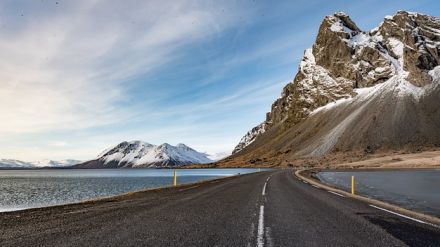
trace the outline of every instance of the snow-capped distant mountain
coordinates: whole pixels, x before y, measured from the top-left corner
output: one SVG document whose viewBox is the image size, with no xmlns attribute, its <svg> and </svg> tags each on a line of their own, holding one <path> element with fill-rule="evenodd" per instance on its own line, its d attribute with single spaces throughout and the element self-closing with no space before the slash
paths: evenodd
<svg viewBox="0 0 440 247">
<path fill-rule="evenodd" d="M 34 167 L 66 167 L 75 165 L 82 162 L 80 160 L 67 159 L 65 160 L 56 161 L 52 160 L 44 160 L 33 162 L 30 163 L 33 164 Z"/>
<path fill-rule="evenodd" d="M 18 160 L 10 159 L 0 159 L 0 168 L 29 168 L 33 167 L 31 163 Z"/>
<path fill-rule="evenodd" d="M 208 158 L 213 161 L 217 161 L 225 158 L 231 155 L 231 152 L 220 152 L 218 153 L 212 154 L 208 154 Z"/>
<path fill-rule="evenodd" d="M 193 164 L 203 164 L 212 162 L 212 160 L 208 158 L 207 154 L 198 152 L 184 144 L 179 144 L 175 146 L 166 143 L 159 145 L 155 145 L 140 141 L 132 141 L 130 142 L 122 142 L 113 148 L 106 150 L 97 157 L 99 158 L 74 166 L 77 168 L 115 168 L 138 167 L 172 167 Z"/>
<path fill-rule="evenodd" d="M 78 160 L 74 160 L 70 159 L 58 161 L 50 160 L 44 160 L 32 162 L 27 162 L 18 160 L 10 159 L 0 159 L 0 168 L 33 168 L 54 167 L 66 167 L 75 165 L 82 162 Z"/>
</svg>

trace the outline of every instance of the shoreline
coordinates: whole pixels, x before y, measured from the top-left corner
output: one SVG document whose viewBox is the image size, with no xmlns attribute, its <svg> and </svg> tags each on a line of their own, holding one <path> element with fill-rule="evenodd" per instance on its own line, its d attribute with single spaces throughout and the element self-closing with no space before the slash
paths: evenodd
<svg viewBox="0 0 440 247">
<path fill-rule="evenodd" d="M 121 194 L 115 195 L 98 197 L 82 201 L 63 204 L 45 206 L 41 207 L 34 207 L 15 210 L 7 211 L 0 211 L 0 215 L 14 213 L 23 213 L 35 211 L 40 211 L 56 209 L 73 206 L 82 206 L 93 205 L 101 203 L 120 201 L 128 199 L 131 197 L 135 197 L 145 193 L 155 193 L 166 192 L 176 190 L 180 190 L 209 183 L 218 182 L 235 178 L 248 175 L 254 173 L 247 173 L 245 174 L 236 174 L 229 176 L 212 179 L 203 180 L 196 182 L 182 184 L 175 186 L 167 186 L 163 187 L 149 188 L 127 192 Z"/>
<path fill-rule="evenodd" d="M 360 159 L 353 154 L 351 161 L 337 159 L 330 154 L 328 157 L 324 156 L 320 158 L 323 165 L 312 164 L 304 167 L 304 163 L 308 164 L 310 160 L 316 160 L 316 158 L 305 159 L 299 158 L 287 163 L 277 163 L 275 166 L 274 163 L 251 164 L 245 160 L 237 162 L 230 163 L 231 156 L 221 160 L 206 164 L 195 164 L 176 167 L 163 167 L 159 168 L 145 167 L 132 167 L 110 168 L 75 168 L 74 166 L 66 167 L 0 167 L 0 170 L 75 170 L 83 169 L 88 170 L 119 169 L 126 169 L 124 170 L 137 169 L 179 170 L 186 169 L 190 170 L 205 169 L 247 169 L 266 168 L 273 169 L 282 168 L 305 169 L 333 169 L 337 170 L 346 169 L 376 169 L 380 170 L 387 169 L 440 169 L 440 150 L 429 150 L 418 152 L 411 152 L 407 153 L 402 151 L 401 153 L 394 152 L 374 154 L 368 157 Z M 298 163 L 294 165 L 289 163 Z"/>
<path fill-rule="evenodd" d="M 141 170 L 145 169 L 154 170 L 183 170 L 188 169 L 186 170 L 203 169 L 249 169 L 268 168 L 266 167 L 216 167 L 212 166 L 206 167 L 193 167 L 198 165 L 185 165 L 187 166 L 173 167 L 156 167 L 158 168 L 150 167 L 131 167 L 109 168 L 105 167 L 101 168 L 86 168 L 64 167 L 0 167 L 0 171 L 3 170 Z"/>
</svg>

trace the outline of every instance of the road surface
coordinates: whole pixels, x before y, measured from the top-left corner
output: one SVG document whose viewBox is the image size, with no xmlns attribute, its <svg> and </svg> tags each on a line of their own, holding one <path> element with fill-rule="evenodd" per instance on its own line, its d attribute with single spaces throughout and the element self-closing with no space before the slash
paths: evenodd
<svg viewBox="0 0 440 247">
<path fill-rule="evenodd" d="M 364 203 L 316 188 L 297 179 L 290 170 L 278 170 L 269 172 L 263 172 L 172 189 L 136 193 L 98 202 L 5 213 L 0 213 L 0 246 L 369 246 L 440 246 L 440 229 L 434 226 L 419 223 L 373 207 Z"/>
</svg>

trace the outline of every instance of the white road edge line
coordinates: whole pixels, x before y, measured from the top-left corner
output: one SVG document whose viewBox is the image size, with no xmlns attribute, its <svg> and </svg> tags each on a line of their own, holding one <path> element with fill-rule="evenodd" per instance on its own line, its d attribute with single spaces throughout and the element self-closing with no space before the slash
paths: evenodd
<svg viewBox="0 0 440 247">
<path fill-rule="evenodd" d="M 391 214 L 393 214 L 407 219 L 412 220 L 419 223 L 430 225 L 435 227 L 439 227 L 438 226 L 424 221 L 420 220 L 404 215 L 388 210 L 374 205 L 369 204 L 371 205 L 368 206 L 390 213 Z"/>
<path fill-rule="evenodd" d="M 199 187 L 201 185 L 198 185 L 194 186 L 186 188 L 181 189 L 178 191 L 184 191 Z"/>
<path fill-rule="evenodd" d="M 267 183 L 266 181 L 263 187 L 262 193 L 263 197 L 266 193 L 266 187 Z"/>
<path fill-rule="evenodd" d="M 264 245 L 264 205 L 261 205 L 260 208 L 259 220 L 258 225 L 257 242 L 257 247 L 263 247 Z"/>
<path fill-rule="evenodd" d="M 303 183 L 307 184 L 309 183 L 303 180 L 302 181 Z"/>
<path fill-rule="evenodd" d="M 341 197 L 346 197 L 344 195 L 331 191 L 327 191 L 330 193 L 337 195 Z"/>
</svg>

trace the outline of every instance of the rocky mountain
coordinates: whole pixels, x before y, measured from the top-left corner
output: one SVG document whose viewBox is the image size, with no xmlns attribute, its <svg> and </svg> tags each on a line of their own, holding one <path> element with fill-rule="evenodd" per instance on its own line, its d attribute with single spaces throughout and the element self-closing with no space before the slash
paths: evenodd
<svg viewBox="0 0 440 247">
<path fill-rule="evenodd" d="M 289 163 L 299 159 L 353 153 L 360 155 L 376 152 L 407 149 L 416 150 L 423 148 L 436 147 L 440 146 L 440 86 L 440 19 L 423 14 L 400 11 L 393 16 L 387 16 L 378 27 L 368 32 L 363 31 L 344 13 L 337 13 L 325 17 L 320 26 L 316 40 L 312 47 L 306 50 L 293 81 L 285 86 L 280 97 L 273 104 L 264 122 L 247 133 L 234 150 L 234 155 L 225 161 L 224 165 L 240 162 L 245 162 L 253 164 L 266 162 Z"/>
<path fill-rule="evenodd" d="M 250 144 L 260 135 L 264 133 L 267 127 L 267 123 L 265 122 L 262 123 L 253 128 L 242 137 L 239 143 L 234 149 L 232 152 L 232 154 L 234 154 L 240 151 L 244 148 Z"/>
<path fill-rule="evenodd" d="M 52 168 L 57 167 L 66 167 L 75 165 L 81 162 L 81 161 L 69 159 L 65 160 L 58 161 L 50 160 L 43 160 L 32 162 L 27 162 L 18 160 L 10 159 L 0 159 L 0 168 L 39 168 L 48 167 Z"/>
<path fill-rule="evenodd" d="M 99 155 L 97 159 L 76 165 L 75 168 L 117 168 L 140 167 L 173 167 L 191 164 L 205 164 L 213 161 L 208 158 L 208 154 L 198 152 L 184 144 L 179 144 L 175 146 L 166 143 L 159 145 L 155 145 L 140 141 L 133 141 L 129 142 L 122 142 L 113 148 L 106 150 Z"/>
</svg>

